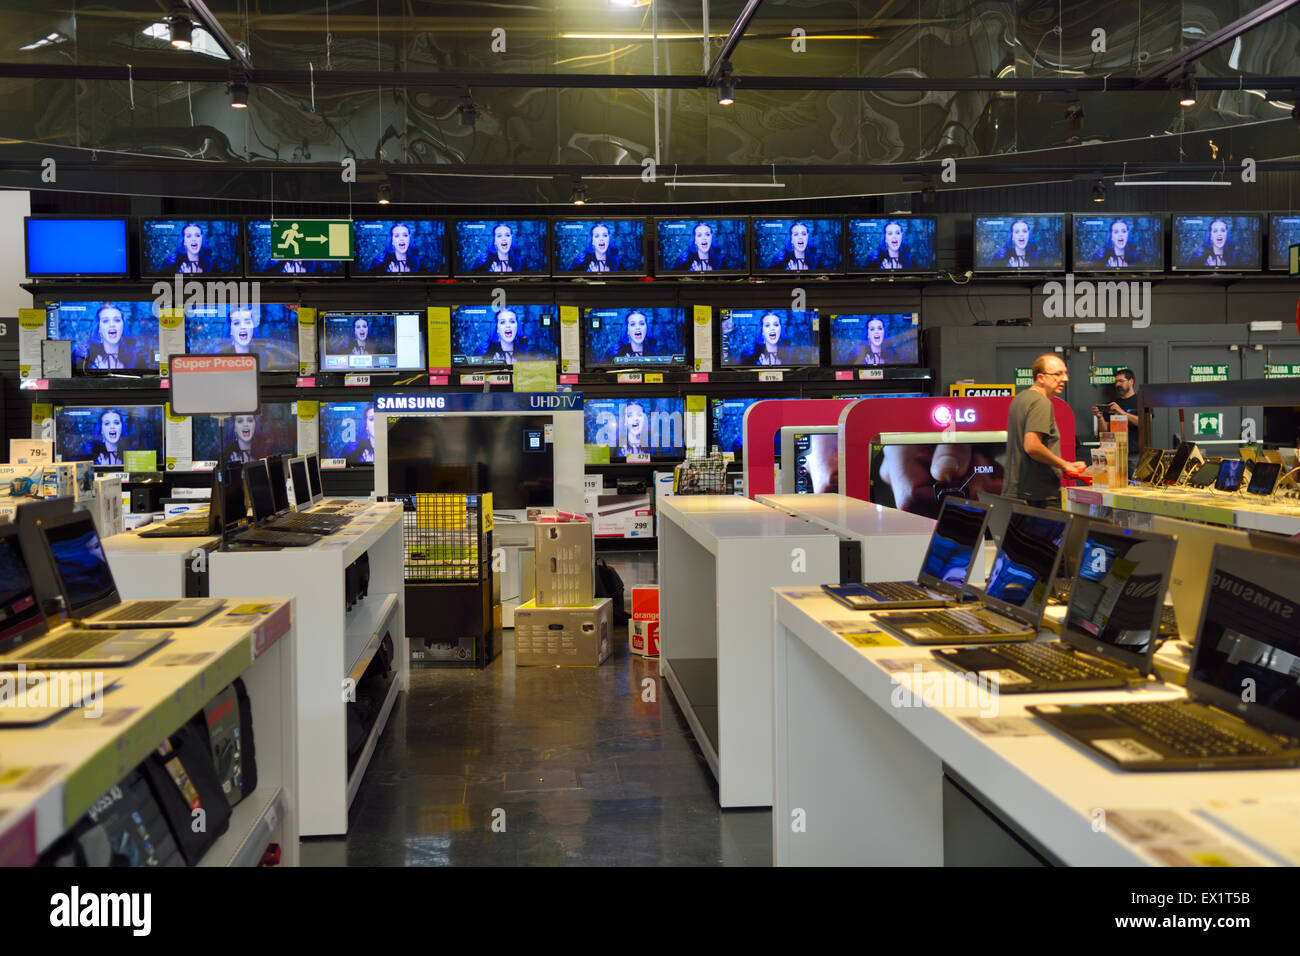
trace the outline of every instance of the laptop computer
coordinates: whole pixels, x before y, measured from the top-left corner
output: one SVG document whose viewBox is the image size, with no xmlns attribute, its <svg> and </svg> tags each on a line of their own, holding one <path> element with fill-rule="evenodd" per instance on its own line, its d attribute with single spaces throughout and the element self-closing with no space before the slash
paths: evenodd
<svg viewBox="0 0 1300 956">
<path fill-rule="evenodd" d="M 939 607 L 959 604 L 973 568 L 975 555 L 981 552 L 989 508 L 980 504 L 948 495 L 944 500 L 916 581 L 868 582 L 857 584 L 823 585 L 823 589 L 834 599 L 856 610 L 915 607 Z"/>
<path fill-rule="evenodd" d="M 213 468 L 208 508 L 206 513 L 179 517 L 159 524 L 150 525 L 136 533 L 143 538 L 206 537 L 219 535 L 221 531 L 221 519 L 217 505 L 220 493 L 218 482 L 219 469 Z"/>
<path fill-rule="evenodd" d="M 48 559 L 51 563 L 68 616 L 87 628 L 149 627 L 182 627 L 198 624 L 224 606 L 224 599 L 195 598 L 172 600 L 121 600 L 91 515 L 87 512 L 75 512 L 69 515 L 37 522 Z"/>
<path fill-rule="evenodd" d="M 29 727 L 43 724 L 68 712 L 94 703 L 103 693 L 116 687 L 120 681 L 115 678 L 107 679 L 100 673 L 65 667 L 56 672 L 25 669 L 20 672 L 0 671 L 0 728 L 13 727 Z M 92 713 L 86 717 L 98 716 Z"/>
<path fill-rule="evenodd" d="M 26 556 L 20 545 L 17 526 L 0 524 L 0 670 L 126 666 L 132 663 L 168 641 L 172 632 L 159 630 L 89 631 L 71 627 L 58 627 L 51 633 L 41 606 Z M 20 722 L 39 723 L 55 714 L 48 714 L 38 720 Z"/>
<path fill-rule="evenodd" d="M 311 499 L 314 506 L 314 513 L 329 513 L 358 503 L 344 499 L 324 499 L 323 492 L 323 483 L 318 455 L 314 453 L 304 456 L 311 490 Z"/>
<path fill-rule="evenodd" d="M 931 654 L 958 670 L 987 677 L 1005 694 L 1119 688 L 1145 680 L 1151 672 L 1166 587 L 1175 552 L 1174 537 L 1125 529 L 1094 520 L 1074 519 L 1085 531 L 1072 558 L 1080 571 L 1072 591 L 1059 642 L 966 648 L 936 649 Z"/>
<path fill-rule="evenodd" d="M 916 644 L 959 644 L 1033 640 L 1036 636 L 1060 560 L 1060 542 L 1064 540 L 1071 517 L 1065 512 L 1017 505 L 1013 512 L 984 589 L 976 589 L 980 606 L 967 609 L 954 608 L 930 610 L 888 611 L 874 615 L 874 620 L 883 630 Z"/>
<path fill-rule="evenodd" d="M 1300 767 L 1300 676 L 1297 672 L 1296 627 L 1300 617 L 1300 601 L 1295 596 L 1295 582 L 1300 579 L 1300 557 L 1217 545 L 1214 552 L 1196 644 L 1188 676 L 1186 698 L 1160 702 L 1032 706 L 1027 709 L 1058 732 L 1126 771 L 1172 771 Z"/>
<path fill-rule="evenodd" d="M 335 515 L 316 515 L 290 510 L 287 492 L 283 486 L 283 470 L 277 469 L 280 477 L 276 477 L 268 459 L 248 463 L 244 468 L 243 473 L 255 525 L 261 529 L 320 535 L 332 534 L 349 520 Z M 277 483 L 281 484 L 282 506 L 275 493 Z"/>
</svg>

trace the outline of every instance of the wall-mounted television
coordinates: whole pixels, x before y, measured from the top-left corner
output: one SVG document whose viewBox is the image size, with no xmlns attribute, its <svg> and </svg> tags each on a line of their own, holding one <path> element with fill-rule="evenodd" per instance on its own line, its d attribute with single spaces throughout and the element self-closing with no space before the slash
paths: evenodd
<svg viewBox="0 0 1300 956">
<path fill-rule="evenodd" d="M 202 354 L 258 354 L 260 371 L 297 371 L 299 359 L 298 348 L 298 309 L 296 305 L 267 304 L 252 306 L 190 306 L 185 309 L 186 352 Z"/>
<path fill-rule="evenodd" d="M 321 404 L 319 414 L 319 436 L 321 468 L 336 468 L 374 464 L 374 405 L 370 402 L 326 402 Z"/>
<path fill-rule="evenodd" d="M 932 217 L 897 217 L 851 218 L 847 221 L 846 238 L 846 271 L 853 273 L 878 274 L 928 273 L 936 270 L 936 242 L 937 220 Z"/>
<path fill-rule="evenodd" d="M 351 271 L 353 276 L 379 276 L 393 278 L 410 275 L 433 276 L 447 276 L 447 264 L 444 222 L 439 219 L 384 219 L 380 220 L 358 220 L 353 222 L 354 258 Z"/>
<path fill-rule="evenodd" d="M 645 251 L 645 222 L 641 219 L 598 219 L 555 220 L 552 224 L 553 241 L 552 274 L 558 276 L 616 275 L 642 276 L 647 274 Z"/>
<path fill-rule="evenodd" d="M 684 400 L 680 398 L 586 398 L 584 405 L 585 444 L 609 447 L 611 461 L 620 461 L 634 455 L 648 455 L 652 458 L 666 458 L 681 459 L 685 452 L 684 429 Z"/>
<path fill-rule="evenodd" d="M 423 312 L 402 311 L 362 310 L 358 311 L 326 311 L 319 314 L 319 331 L 321 343 L 321 371 L 391 371 L 427 369 L 427 359 L 423 350 L 421 329 L 425 321 Z"/>
<path fill-rule="evenodd" d="M 752 267 L 754 273 L 784 275 L 792 273 L 833 274 L 842 272 L 842 226 L 840 218 L 763 218 L 752 219 L 753 243 Z"/>
<path fill-rule="evenodd" d="M 831 365 L 870 366 L 913 365 L 918 364 L 918 342 L 919 316 L 915 313 L 843 313 L 830 315 Z"/>
<path fill-rule="evenodd" d="M 129 273 L 127 222 L 125 218 L 95 218 L 33 217 L 25 218 L 26 275 L 33 278 L 77 278 L 84 277 L 125 278 Z"/>
<path fill-rule="evenodd" d="M 297 455 L 297 418 L 293 410 L 293 403 L 285 402 L 262 403 L 258 413 L 226 416 L 221 423 L 224 430 L 224 450 L 222 433 L 215 416 L 193 416 L 192 421 L 192 457 L 195 462 L 251 462 L 273 455 L 284 454 Z"/>
<path fill-rule="evenodd" d="M 628 307 L 588 308 L 583 310 L 584 369 L 631 369 L 641 367 L 658 368 L 687 365 L 685 342 L 686 322 L 686 309 L 673 307 L 644 308 Z"/>
<path fill-rule="evenodd" d="M 1073 271 L 1078 273 L 1131 272 L 1164 272 L 1164 216 L 1125 213 L 1116 215 L 1092 215 L 1074 214 L 1073 219 Z"/>
<path fill-rule="evenodd" d="M 159 325 L 153 311 L 153 303 L 146 301 L 62 301 L 47 304 L 47 337 L 56 340 L 65 340 L 71 342 L 71 361 L 75 370 L 90 373 L 123 370 L 151 370 L 159 368 Z"/>
<path fill-rule="evenodd" d="M 817 310 L 760 309 L 718 309 L 721 344 L 721 363 L 722 367 L 815 366 L 820 364 Z"/>
<path fill-rule="evenodd" d="M 1268 266 L 1270 270 L 1289 271 L 1289 251 L 1291 246 L 1300 243 L 1300 215 L 1282 214 L 1271 214 L 1269 221 L 1269 247 Z"/>
<path fill-rule="evenodd" d="M 88 461 L 97 467 L 122 470 L 125 466 L 125 453 L 154 451 L 157 471 L 163 468 L 163 407 L 140 405 L 104 405 L 100 406 L 59 406 L 55 408 L 55 434 L 57 458 L 61 461 Z"/>
<path fill-rule="evenodd" d="M 1260 271 L 1262 250 L 1261 217 L 1257 214 L 1205 214 L 1201 215 L 1175 215 L 1173 219 L 1171 249 L 1171 266 L 1173 271 L 1225 272 Z"/>
<path fill-rule="evenodd" d="M 716 446 L 721 453 L 731 452 L 738 457 L 743 457 L 743 424 L 744 414 L 750 406 L 759 401 L 772 399 L 723 397 L 710 398 L 710 446 Z M 773 454 L 779 458 L 781 451 L 781 436 L 779 428 L 773 435 Z"/>
<path fill-rule="evenodd" d="M 547 220 L 508 219 L 504 220 L 459 220 L 455 221 L 453 275 L 460 276 L 511 274 L 545 276 L 550 274 Z"/>
<path fill-rule="evenodd" d="M 745 275 L 749 273 L 747 220 L 742 218 L 727 219 L 669 219 L 656 221 L 657 248 L 656 273 L 660 275 L 693 275 L 697 274 L 728 275 Z"/>
<path fill-rule="evenodd" d="M 140 222 L 141 276 L 169 276 L 174 274 L 221 276 L 242 276 L 242 222 L 238 219 L 145 218 Z"/>
<path fill-rule="evenodd" d="M 341 261 L 314 260 L 287 258 L 288 250 L 277 251 L 272 249 L 271 232 L 271 220 L 261 219 L 249 219 L 246 224 L 246 274 L 251 277 L 309 277 L 315 279 L 345 276 L 345 263 Z"/>
<path fill-rule="evenodd" d="M 1064 216 L 1059 214 L 1013 214 L 993 217 L 977 217 L 974 222 L 974 271 L 988 273 L 1045 272 L 1063 272 L 1065 267 L 1065 241 Z"/>
<path fill-rule="evenodd" d="M 493 368 L 508 368 L 518 361 L 556 361 L 558 357 L 558 308 L 552 305 L 507 304 L 503 306 L 454 306 L 451 319 L 452 359 L 454 366 Z"/>
</svg>

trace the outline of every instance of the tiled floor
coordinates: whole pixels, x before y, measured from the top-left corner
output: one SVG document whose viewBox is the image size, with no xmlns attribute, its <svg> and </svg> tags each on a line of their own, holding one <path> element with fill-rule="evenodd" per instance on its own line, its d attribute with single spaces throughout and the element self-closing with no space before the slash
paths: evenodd
<svg viewBox="0 0 1300 956">
<path fill-rule="evenodd" d="M 658 674 L 658 663 L 629 655 L 625 628 L 618 628 L 613 657 L 599 668 L 515 668 L 511 630 L 506 632 L 506 652 L 483 672 L 413 667 L 410 692 L 400 698 L 352 809 L 347 838 L 304 840 L 302 863 L 315 866 L 516 865 L 768 865 L 771 858 L 771 816 L 768 810 L 719 811 L 715 783 L 683 717 Z"/>
</svg>

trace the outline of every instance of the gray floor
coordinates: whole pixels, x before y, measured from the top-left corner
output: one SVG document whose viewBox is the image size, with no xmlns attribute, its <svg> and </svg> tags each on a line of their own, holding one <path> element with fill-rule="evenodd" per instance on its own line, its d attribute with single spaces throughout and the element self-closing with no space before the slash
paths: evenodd
<svg viewBox="0 0 1300 956">
<path fill-rule="evenodd" d="M 658 663 L 628 654 L 625 628 L 618 628 L 614 656 L 599 668 L 515 668 L 510 630 L 504 654 L 482 672 L 413 667 L 410 692 L 400 697 L 352 809 L 347 838 L 304 840 L 302 864 L 318 866 L 519 865 L 769 865 L 771 857 L 770 810 L 719 811 L 715 783 L 684 719 L 658 674 Z M 655 699 L 643 701 L 647 678 Z"/>
</svg>

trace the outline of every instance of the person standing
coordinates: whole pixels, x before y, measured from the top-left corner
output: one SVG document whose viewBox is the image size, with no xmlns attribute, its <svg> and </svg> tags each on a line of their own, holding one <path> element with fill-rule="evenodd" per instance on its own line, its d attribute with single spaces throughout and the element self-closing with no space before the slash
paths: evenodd
<svg viewBox="0 0 1300 956">
<path fill-rule="evenodd" d="M 1060 433 L 1055 421 L 1051 399 L 1061 394 L 1069 377 L 1064 361 L 1054 353 L 1045 353 L 1035 360 L 1032 367 L 1034 384 L 1016 395 L 1010 406 L 1007 428 L 1004 495 L 1021 499 L 1033 506 L 1060 506 L 1060 477 L 1062 472 L 1076 478 L 1088 468 L 1083 461 L 1068 461 L 1060 457 Z"/>
<path fill-rule="evenodd" d="M 1100 405 L 1093 407 L 1098 435 L 1106 430 L 1109 417 L 1124 414 L 1128 420 L 1128 456 L 1130 477 L 1135 469 L 1140 450 L 1139 445 L 1139 433 L 1138 400 L 1135 383 L 1135 373 L 1129 368 L 1123 368 L 1116 371 L 1114 381 L 1117 400 L 1105 405 Z"/>
</svg>

